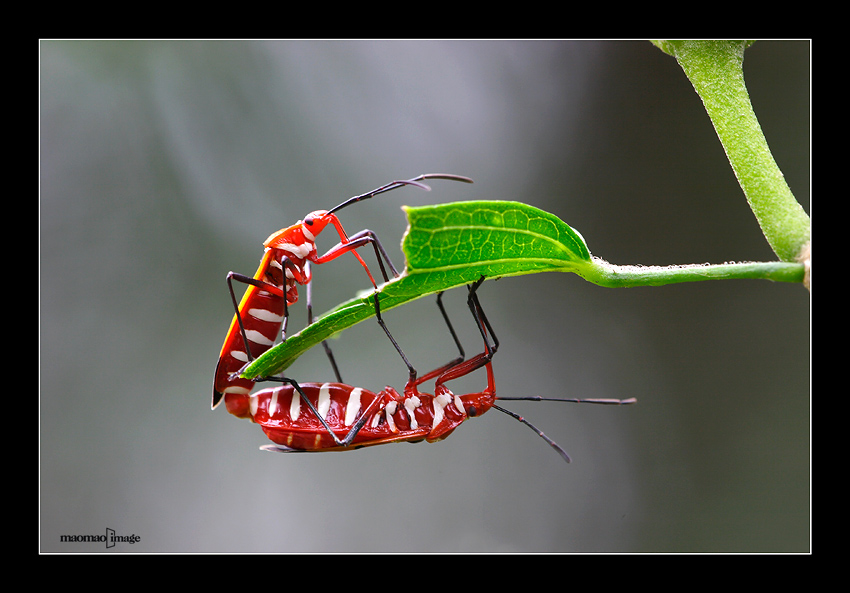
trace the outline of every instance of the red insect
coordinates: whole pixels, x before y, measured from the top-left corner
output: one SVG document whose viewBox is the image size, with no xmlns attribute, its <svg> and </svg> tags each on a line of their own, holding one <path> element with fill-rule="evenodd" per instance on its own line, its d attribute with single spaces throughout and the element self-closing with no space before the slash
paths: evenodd
<svg viewBox="0 0 850 593">
<path fill-rule="evenodd" d="M 482 309 L 476 293 L 484 277 L 469 287 L 468 305 L 484 340 L 485 351 L 468 360 L 463 361 L 463 351 L 438 297 L 438 303 L 461 353 L 460 358 L 408 383 L 403 394 L 389 386 L 379 393 L 340 383 L 300 383 L 288 378 L 268 378 L 285 384 L 250 394 L 230 392 L 226 394 L 225 401 L 229 412 L 257 423 L 275 444 L 262 446 L 264 450 L 282 452 L 350 450 L 393 442 L 420 441 L 435 442 L 445 438 L 470 417 L 478 416 L 493 408 L 508 414 L 531 428 L 548 443 L 569 463 L 570 459 L 564 450 L 542 432 L 518 415 L 495 405 L 496 400 L 540 400 L 614 404 L 629 404 L 636 400 L 596 399 L 568 399 L 533 397 L 497 397 L 491 360 L 498 348 L 499 343 Z M 445 383 L 469 374 L 486 366 L 487 386 L 482 392 L 459 395 L 452 392 Z M 419 385 L 435 377 L 434 394 L 419 392 Z"/>
<path fill-rule="evenodd" d="M 221 351 L 216 370 L 212 396 L 212 409 L 218 405 L 225 393 L 248 394 L 255 382 L 237 377 L 241 369 L 272 346 L 279 331 L 285 341 L 288 318 L 288 307 L 298 300 L 298 284 L 308 286 L 308 323 L 313 323 L 309 289 L 311 278 L 310 263 L 323 264 L 351 251 L 362 265 L 375 289 L 377 285 L 368 267 L 356 250 L 368 244 L 373 246 L 384 280 L 389 280 L 383 261 L 387 263 L 394 276 L 398 274 L 376 235 L 367 229 L 348 237 L 335 213 L 349 205 L 409 184 L 430 191 L 428 186 L 419 181 L 426 179 L 445 179 L 472 183 L 471 179 L 457 175 L 425 174 L 408 180 L 392 182 L 364 194 L 350 198 L 330 210 L 314 211 L 296 224 L 272 234 L 264 243 L 265 253 L 253 278 L 229 271 L 226 278 L 235 312 Z M 321 256 L 317 253 L 315 239 L 329 224 L 335 228 L 341 241 Z M 232 283 L 234 279 L 249 285 L 241 301 L 237 304 Z M 375 302 L 378 321 L 390 336 L 381 318 L 377 294 Z M 329 349 L 325 346 L 337 377 L 339 375 Z M 408 363 L 412 376 L 415 372 Z"/>
</svg>

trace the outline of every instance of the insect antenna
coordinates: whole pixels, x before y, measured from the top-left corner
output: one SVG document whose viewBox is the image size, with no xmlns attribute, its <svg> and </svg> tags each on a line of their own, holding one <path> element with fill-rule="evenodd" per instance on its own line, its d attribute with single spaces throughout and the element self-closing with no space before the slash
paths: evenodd
<svg viewBox="0 0 850 593">
<path fill-rule="evenodd" d="M 571 459 L 569 456 L 560 446 L 547 436 L 539 429 L 526 420 L 522 416 L 494 404 L 493 403 L 492 408 L 502 412 L 514 418 L 529 427 L 552 447 L 557 452 L 558 452 L 567 463 L 571 463 Z M 500 399 L 507 399 L 505 398 L 497 398 Z"/>
<path fill-rule="evenodd" d="M 636 398 L 620 399 L 594 398 L 551 398 L 539 396 L 507 397 L 500 396 L 495 399 L 503 400 L 524 401 L 553 401 L 573 403 L 587 403 L 609 405 L 624 405 L 636 403 Z"/>
<path fill-rule="evenodd" d="M 636 403 L 636 398 L 621 399 L 595 398 L 551 398 L 539 396 L 503 397 L 499 396 L 494 399 L 501 400 L 524 401 L 553 401 L 573 403 L 585 403 L 609 405 L 624 405 Z M 521 416 L 517 414 L 494 404 L 492 407 L 516 419 L 529 427 L 550 445 L 554 449 L 558 452 L 567 463 L 571 462 L 569 455 L 556 443 L 535 426 L 530 423 Z"/>
<path fill-rule="evenodd" d="M 424 174 L 408 180 L 397 180 L 358 196 L 350 198 L 338 205 L 328 211 L 328 215 L 352 204 L 398 188 L 407 185 L 412 185 L 420 188 L 426 191 L 430 191 L 430 186 L 418 182 L 425 179 L 443 179 L 457 181 L 467 183 L 473 183 L 473 180 L 464 176 L 448 174 Z"/>
</svg>

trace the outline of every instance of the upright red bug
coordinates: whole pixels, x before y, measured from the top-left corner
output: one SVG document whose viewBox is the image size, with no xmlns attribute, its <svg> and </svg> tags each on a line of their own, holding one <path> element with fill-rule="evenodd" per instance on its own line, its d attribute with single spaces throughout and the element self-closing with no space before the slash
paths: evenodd
<svg viewBox="0 0 850 593">
<path fill-rule="evenodd" d="M 264 445 L 260 449 L 277 452 L 328 451 L 350 450 L 393 442 L 420 441 L 434 442 L 446 438 L 464 421 L 494 408 L 511 416 L 530 427 L 569 463 L 570 459 L 564 450 L 537 428 L 520 416 L 495 404 L 495 400 L 525 400 L 578 402 L 619 405 L 632 403 L 636 400 L 523 397 L 497 397 L 491 360 L 500 345 L 477 297 L 477 290 L 483 281 L 483 277 L 469 287 L 468 305 L 484 340 L 484 351 L 469 360 L 463 360 L 463 351 L 438 297 L 438 303 L 461 353 L 460 358 L 406 384 L 403 395 L 390 386 L 378 393 L 340 383 L 300 383 L 285 377 L 267 379 L 284 383 L 280 386 L 261 390 L 253 394 L 229 392 L 224 396 L 228 411 L 237 416 L 250 419 L 259 425 L 275 445 Z M 486 366 L 487 386 L 482 392 L 457 395 L 444 384 L 473 372 Z M 419 392 L 419 385 L 435 377 L 434 394 Z M 309 410 L 302 410 L 302 401 Z"/>
<path fill-rule="evenodd" d="M 394 181 L 361 195 L 350 198 L 330 210 L 314 211 L 292 226 L 275 232 L 264 243 L 265 251 L 255 275 L 251 277 L 230 271 L 227 276 L 227 283 L 235 313 L 220 353 L 216 369 L 212 395 L 212 409 L 216 407 L 226 393 L 248 394 L 255 382 L 238 377 L 238 372 L 254 359 L 272 346 L 279 331 L 285 341 L 289 306 L 298 300 L 297 284 L 308 285 L 308 323 L 312 323 L 309 284 L 311 280 L 310 263 L 323 264 L 351 251 L 362 265 L 375 289 L 377 285 L 368 267 L 356 250 L 369 243 L 373 246 L 384 280 L 389 280 L 383 261 L 387 263 L 394 276 L 399 275 L 374 232 L 367 229 L 348 237 L 335 213 L 352 204 L 406 185 L 411 185 L 427 190 L 431 188 L 419 181 L 427 179 L 444 179 L 472 183 L 471 179 L 462 176 L 442 174 L 425 174 L 408 180 Z M 316 251 L 315 238 L 330 224 L 335 228 L 341 241 L 320 257 Z M 234 279 L 249 286 L 238 305 L 232 283 Z M 375 303 L 377 320 L 394 343 L 380 315 L 379 300 L 376 293 Z M 325 346 L 338 380 L 339 374 L 329 349 Z M 416 371 L 408 364 L 411 377 Z"/>
</svg>

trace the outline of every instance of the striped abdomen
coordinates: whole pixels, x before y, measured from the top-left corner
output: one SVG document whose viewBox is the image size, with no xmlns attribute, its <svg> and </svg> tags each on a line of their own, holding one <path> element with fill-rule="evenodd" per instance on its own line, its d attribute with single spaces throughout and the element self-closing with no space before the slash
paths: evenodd
<svg viewBox="0 0 850 593">
<path fill-rule="evenodd" d="M 337 436 L 343 439 L 364 413 L 370 416 L 348 448 L 355 448 L 393 442 L 426 440 L 433 441 L 445 438 L 458 425 L 467 419 L 462 398 L 446 390 L 438 397 L 423 393 L 402 395 L 390 386 L 377 394 L 368 390 L 338 383 L 302 383 L 300 387 Z M 273 442 L 290 448 L 314 451 L 340 449 L 295 388 L 288 384 L 259 391 L 251 395 L 234 393 L 225 396 L 229 413 L 257 422 Z"/>
<path fill-rule="evenodd" d="M 249 285 L 238 307 L 248 340 L 251 356 L 255 358 L 267 351 L 274 343 L 281 330 L 286 305 L 285 298 L 254 286 Z M 249 393 L 254 384 L 252 380 L 236 378 L 231 380 L 229 376 L 238 371 L 250 360 L 235 314 L 234 315 L 217 364 L 214 382 L 214 400 L 218 401 L 224 393 Z M 273 259 L 273 249 L 266 252 L 255 277 L 283 290 L 293 304 L 297 299 L 297 291 L 290 285 L 295 283 L 287 279 L 287 287 L 283 282 L 283 272 L 279 263 Z"/>
</svg>

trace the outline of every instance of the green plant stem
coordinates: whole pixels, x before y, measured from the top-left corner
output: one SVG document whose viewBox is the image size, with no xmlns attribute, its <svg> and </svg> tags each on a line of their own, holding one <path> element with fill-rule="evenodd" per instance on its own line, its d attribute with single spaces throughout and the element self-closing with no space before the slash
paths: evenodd
<svg viewBox="0 0 850 593">
<path fill-rule="evenodd" d="M 665 40 L 654 42 L 659 48 L 675 57 L 702 100 L 737 178 L 769 244 L 780 259 L 787 262 L 797 261 L 811 237 L 811 225 L 809 217 L 794 197 L 772 155 L 752 107 L 743 77 L 743 54 L 750 41 L 679 41 Z"/>
<path fill-rule="evenodd" d="M 751 262 L 716 264 L 699 264 L 668 266 L 613 265 L 597 257 L 592 257 L 594 265 L 576 272 L 585 279 L 600 286 L 613 287 L 659 286 L 676 283 L 723 279 L 760 279 L 784 282 L 802 282 L 805 270 L 803 264 L 783 262 Z"/>
</svg>

